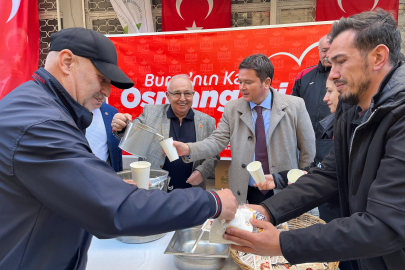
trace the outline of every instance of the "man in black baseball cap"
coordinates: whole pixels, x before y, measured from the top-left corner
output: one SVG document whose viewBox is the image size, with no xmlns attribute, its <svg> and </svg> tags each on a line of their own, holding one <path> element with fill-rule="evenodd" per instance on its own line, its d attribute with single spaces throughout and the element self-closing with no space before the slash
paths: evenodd
<svg viewBox="0 0 405 270">
<path fill-rule="evenodd" d="M 135 85 L 122 70 L 118 67 L 116 50 L 112 42 L 102 34 L 89 29 L 81 28 L 67 28 L 51 35 L 51 40 L 50 51 L 60 51 L 68 49 L 75 55 L 89 59 L 93 64 L 104 76 L 110 80 L 112 85 L 121 89 L 127 89 L 132 87 Z"/>
<path fill-rule="evenodd" d="M 120 236 L 146 236 L 195 226 L 202 223 L 208 218 L 233 219 L 238 205 L 230 190 L 206 191 L 200 188 L 177 190 L 169 194 L 159 190 L 147 190 L 125 183 L 107 163 L 94 155 L 84 134 L 92 119 L 92 111 L 97 102 L 110 95 L 111 84 L 119 88 L 128 88 L 134 85 L 117 66 L 117 55 L 113 44 L 102 34 L 86 29 L 72 28 L 63 30 L 51 36 L 51 48 L 46 60 L 45 68 L 38 69 L 33 75 L 34 81 L 29 81 L 17 87 L 0 101 L 0 244 L 0 269 L 49 270 L 59 269 L 72 270 L 82 270 L 86 268 L 87 254 L 93 234 L 99 238 L 112 238 Z"/>
</svg>

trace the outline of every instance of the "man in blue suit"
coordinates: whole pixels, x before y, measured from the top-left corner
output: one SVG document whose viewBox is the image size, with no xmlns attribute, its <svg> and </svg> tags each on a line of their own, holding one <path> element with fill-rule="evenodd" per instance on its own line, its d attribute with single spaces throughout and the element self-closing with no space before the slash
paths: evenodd
<svg viewBox="0 0 405 270">
<path fill-rule="evenodd" d="M 93 97 L 93 120 L 90 126 L 86 130 L 86 137 L 94 154 L 99 158 L 105 161 L 117 172 L 122 170 L 122 150 L 118 146 L 120 141 L 111 133 L 111 124 L 113 117 L 118 111 L 117 109 L 105 103 L 104 102 L 105 98 L 100 98 L 95 95 L 99 94 L 97 92 Z"/>
</svg>

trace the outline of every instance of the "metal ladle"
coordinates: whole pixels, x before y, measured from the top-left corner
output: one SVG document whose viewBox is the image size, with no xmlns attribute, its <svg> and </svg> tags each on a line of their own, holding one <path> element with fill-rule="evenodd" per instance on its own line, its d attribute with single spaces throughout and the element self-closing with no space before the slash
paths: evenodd
<svg viewBox="0 0 405 270">
<path fill-rule="evenodd" d="M 202 230 L 198 238 L 194 244 L 190 252 L 190 253 L 194 253 L 197 246 L 204 233 L 204 231 Z"/>
</svg>

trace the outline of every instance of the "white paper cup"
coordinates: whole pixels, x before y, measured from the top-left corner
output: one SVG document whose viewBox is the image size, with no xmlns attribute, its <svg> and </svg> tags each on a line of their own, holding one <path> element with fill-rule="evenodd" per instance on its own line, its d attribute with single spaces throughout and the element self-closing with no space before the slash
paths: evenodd
<svg viewBox="0 0 405 270">
<path fill-rule="evenodd" d="M 132 175 L 133 181 L 137 184 L 138 188 L 149 189 L 150 168 L 151 164 L 151 163 L 144 161 L 138 161 L 136 162 L 132 162 L 130 165 L 132 171 Z"/>
<path fill-rule="evenodd" d="M 176 149 L 173 145 L 173 138 L 170 138 L 160 141 L 160 144 L 169 160 L 171 162 L 176 160 L 180 158 L 179 157 Z"/>
<path fill-rule="evenodd" d="M 287 174 L 287 178 L 290 183 L 295 183 L 303 174 L 304 176 L 304 172 L 302 170 L 296 169 L 291 169 Z"/>
<path fill-rule="evenodd" d="M 247 167 L 247 169 L 257 184 L 261 183 L 262 185 L 265 181 L 265 178 L 264 173 L 262 167 L 262 165 L 260 161 L 254 161 L 250 163 L 249 163 Z"/>
</svg>

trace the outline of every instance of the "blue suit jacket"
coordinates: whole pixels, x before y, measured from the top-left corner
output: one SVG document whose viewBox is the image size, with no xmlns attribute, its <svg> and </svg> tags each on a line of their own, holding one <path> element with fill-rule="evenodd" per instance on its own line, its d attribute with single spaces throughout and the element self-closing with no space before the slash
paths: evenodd
<svg viewBox="0 0 405 270">
<path fill-rule="evenodd" d="M 107 136 L 107 140 L 109 155 L 109 160 L 111 165 L 116 172 L 121 171 L 122 171 L 122 150 L 118 147 L 120 140 L 115 137 L 112 132 L 112 128 L 111 125 L 113 117 L 118 111 L 117 109 L 105 103 L 104 102 L 100 108 L 106 130 Z"/>
</svg>

